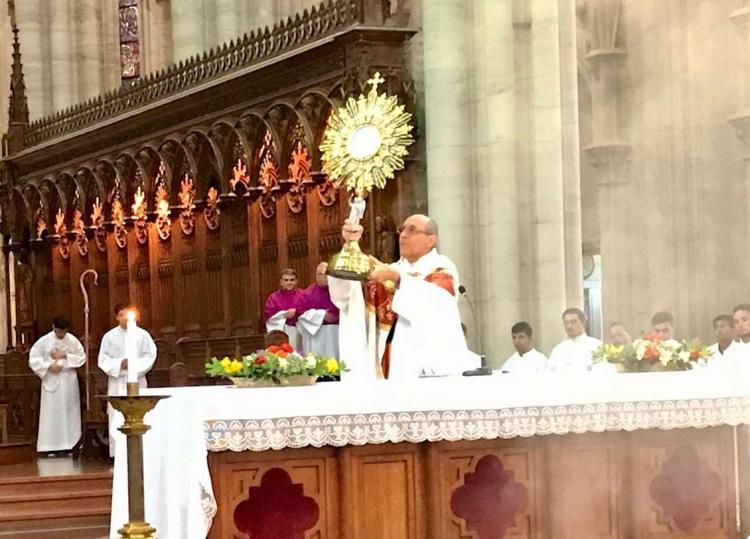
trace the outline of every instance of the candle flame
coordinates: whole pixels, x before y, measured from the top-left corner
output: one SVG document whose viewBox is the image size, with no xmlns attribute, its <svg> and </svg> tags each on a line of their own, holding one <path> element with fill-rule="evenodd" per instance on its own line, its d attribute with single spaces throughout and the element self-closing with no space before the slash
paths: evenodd
<svg viewBox="0 0 750 539">
<path fill-rule="evenodd" d="M 126 315 L 126 319 L 129 321 L 135 321 L 136 317 L 136 313 L 135 310 L 129 310 Z"/>
</svg>

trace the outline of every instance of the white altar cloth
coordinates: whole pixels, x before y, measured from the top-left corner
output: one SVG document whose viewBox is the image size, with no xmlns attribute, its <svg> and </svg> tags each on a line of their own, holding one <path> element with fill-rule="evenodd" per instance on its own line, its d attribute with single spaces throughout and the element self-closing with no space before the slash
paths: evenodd
<svg viewBox="0 0 750 539">
<path fill-rule="evenodd" d="M 145 417 L 152 428 L 144 437 L 144 456 L 146 517 L 162 539 L 205 538 L 216 510 L 207 461 L 207 451 L 280 449 L 290 447 L 476 439 L 654 428 L 666 429 L 750 423 L 750 373 L 703 369 L 676 373 L 615 374 L 590 372 L 573 374 L 545 373 L 531 378 L 498 373 L 489 377 L 445 377 L 396 382 L 386 381 L 325 383 L 304 387 L 237 389 L 227 386 L 147 389 L 146 394 L 171 395 Z M 114 475 L 111 538 L 117 538 L 116 530 L 127 521 L 126 466 L 125 444 L 120 444 L 117 451 Z"/>
</svg>

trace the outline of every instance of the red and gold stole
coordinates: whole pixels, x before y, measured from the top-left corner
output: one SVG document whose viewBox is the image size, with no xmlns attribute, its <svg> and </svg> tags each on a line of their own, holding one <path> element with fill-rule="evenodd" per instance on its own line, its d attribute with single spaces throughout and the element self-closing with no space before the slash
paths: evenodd
<svg viewBox="0 0 750 539">
<path fill-rule="evenodd" d="M 398 316 L 392 309 L 392 303 L 395 290 L 393 286 L 387 287 L 382 283 L 368 282 L 365 286 L 365 300 L 368 317 L 368 339 L 371 350 L 376 359 L 376 368 L 380 376 L 387 379 L 389 375 L 391 354 L 391 345 Z M 451 295 L 455 296 L 454 279 L 452 275 L 443 268 L 437 268 L 424 277 L 425 281 L 432 283 L 448 291 Z M 410 275 L 417 277 L 420 275 L 415 273 Z"/>
</svg>

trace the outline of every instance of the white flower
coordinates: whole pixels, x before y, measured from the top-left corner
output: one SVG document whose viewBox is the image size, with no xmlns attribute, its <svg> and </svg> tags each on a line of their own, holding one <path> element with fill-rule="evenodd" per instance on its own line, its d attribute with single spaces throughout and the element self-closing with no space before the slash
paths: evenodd
<svg viewBox="0 0 750 539">
<path fill-rule="evenodd" d="M 307 368 L 311 369 L 316 367 L 315 366 L 317 365 L 317 361 L 316 357 L 312 354 L 308 354 L 305 359 L 305 363 Z"/>
<path fill-rule="evenodd" d="M 684 362 L 689 362 L 690 360 L 690 352 L 686 350 L 681 350 L 678 355 L 679 359 L 683 361 Z"/>
<path fill-rule="evenodd" d="M 278 363 L 281 370 L 284 371 L 286 370 L 288 366 L 288 362 L 287 358 L 278 357 Z"/>
</svg>

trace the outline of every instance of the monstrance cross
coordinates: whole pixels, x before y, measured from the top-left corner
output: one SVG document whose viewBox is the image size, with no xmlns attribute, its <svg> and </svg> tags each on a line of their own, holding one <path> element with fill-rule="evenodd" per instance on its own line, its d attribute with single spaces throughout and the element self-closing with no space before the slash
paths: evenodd
<svg viewBox="0 0 750 539">
<path fill-rule="evenodd" d="M 373 91 L 377 91 L 377 87 L 381 84 L 385 82 L 385 79 L 381 77 L 380 73 L 376 72 L 372 78 L 367 81 L 367 84 L 371 85 Z"/>
</svg>

